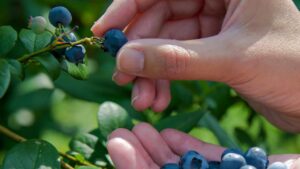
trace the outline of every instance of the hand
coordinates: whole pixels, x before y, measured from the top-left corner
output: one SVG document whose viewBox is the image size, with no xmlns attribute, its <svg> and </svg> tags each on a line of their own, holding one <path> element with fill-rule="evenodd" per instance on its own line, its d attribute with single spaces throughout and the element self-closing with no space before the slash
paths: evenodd
<svg viewBox="0 0 300 169">
<path fill-rule="evenodd" d="M 115 131 L 110 135 L 107 147 L 110 155 L 117 169 L 159 169 L 163 165 L 167 163 L 178 163 L 180 156 L 189 150 L 195 150 L 205 156 L 205 158 L 211 161 L 220 161 L 221 154 L 226 148 L 202 142 L 184 133 L 172 129 L 168 129 L 158 133 L 153 127 L 145 123 L 143 123 L 136 126 L 132 131 L 132 132 L 125 129 L 119 129 Z M 293 160 L 293 163 L 289 169 L 296 169 L 300 167 L 300 155 L 277 155 L 269 157 L 271 163 L 278 161 L 284 162 L 288 160 Z"/>
<path fill-rule="evenodd" d="M 98 20 L 92 29 L 95 35 L 101 36 L 106 31 L 111 28 L 125 29 L 126 34 L 131 41 L 120 50 L 117 59 L 117 69 L 114 79 L 118 84 L 123 85 L 131 82 L 135 83 L 132 100 L 134 107 L 138 110 L 143 110 L 150 107 L 155 111 L 161 111 L 166 108 L 170 100 L 169 80 L 209 80 L 223 82 L 231 86 L 255 109 L 262 114 L 270 121 L 282 129 L 293 132 L 300 132 L 300 37 L 300 17 L 299 12 L 291 0 L 198 0 L 115 0 L 104 15 Z"/>
</svg>

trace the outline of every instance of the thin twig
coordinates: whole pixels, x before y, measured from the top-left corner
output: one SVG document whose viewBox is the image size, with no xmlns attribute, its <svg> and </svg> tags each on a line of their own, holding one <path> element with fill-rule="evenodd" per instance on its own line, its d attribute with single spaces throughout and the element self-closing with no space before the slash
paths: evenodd
<svg viewBox="0 0 300 169">
<path fill-rule="evenodd" d="M 65 169 L 75 169 L 67 163 L 66 163 L 63 161 L 61 161 L 61 166 Z"/>
<path fill-rule="evenodd" d="M 0 125 L 0 133 L 1 133 L 10 138 L 13 140 L 14 140 L 18 142 L 23 142 L 27 140 L 27 139 L 15 133 L 2 125 Z M 72 156 L 65 153 L 59 151 L 60 156 L 64 158 L 68 159 L 77 163 L 81 165 L 87 166 L 98 167 L 100 169 L 104 169 L 106 168 L 101 168 L 92 164 L 87 161 L 81 161 L 77 159 Z"/>
<path fill-rule="evenodd" d="M 27 54 L 17 59 L 17 60 L 21 62 L 25 62 L 32 57 L 38 56 L 47 52 L 49 52 L 53 50 L 62 49 L 74 46 L 81 44 L 96 45 L 100 40 L 100 42 L 104 40 L 103 39 L 95 37 L 92 37 L 88 38 L 84 38 L 75 42 L 65 43 L 59 44 L 55 43 L 58 41 L 54 41 L 54 43 L 44 48 L 29 54 Z"/>
</svg>

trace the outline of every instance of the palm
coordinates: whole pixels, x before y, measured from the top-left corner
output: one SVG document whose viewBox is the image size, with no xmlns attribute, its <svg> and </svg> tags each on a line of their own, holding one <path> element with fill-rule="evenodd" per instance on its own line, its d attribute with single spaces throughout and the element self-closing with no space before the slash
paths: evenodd
<svg viewBox="0 0 300 169">
<path fill-rule="evenodd" d="M 132 132 L 124 129 L 119 129 L 112 133 L 108 145 L 108 149 L 111 157 L 115 164 L 117 169 L 158 169 L 166 163 L 177 163 L 179 159 L 179 156 L 189 150 L 195 150 L 199 152 L 205 156 L 209 160 L 219 161 L 221 155 L 225 148 L 205 143 L 198 140 L 178 131 L 169 129 L 159 133 L 152 127 L 148 124 L 142 123 L 134 128 Z M 300 156 L 296 155 L 284 155 L 280 156 L 271 156 L 269 161 L 285 161 L 291 159 L 299 158 Z M 300 164 L 295 163 L 294 168 L 300 167 Z"/>
</svg>

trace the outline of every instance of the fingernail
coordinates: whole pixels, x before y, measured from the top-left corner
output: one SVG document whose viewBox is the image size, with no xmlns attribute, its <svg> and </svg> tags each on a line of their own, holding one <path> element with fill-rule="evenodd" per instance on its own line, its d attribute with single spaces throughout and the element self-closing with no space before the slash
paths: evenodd
<svg viewBox="0 0 300 169">
<path fill-rule="evenodd" d="M 117 72 L 115 72 L 112 77 L 112 79 L 115 83 L 117 78 L 117 77 L 119 73 Z"/>
<path fill-rule="evenodd" d="M 140 90 L 138 85 L 136 83 L 133 88 L 132 97 L 131 105 L 132 104 L 133 106 L 135 102 L 139 97 L 139 90 Z"/>
<path fill-rule="evenodd" d="M 119 55 L 118 58 L 118 68 L 123 71 L 129 73 L 137 73 L 141 72 L 144 68 L 144 54 L 140 51 L 130 48 L 125 48 L 121 50 Z"/>
</svg>

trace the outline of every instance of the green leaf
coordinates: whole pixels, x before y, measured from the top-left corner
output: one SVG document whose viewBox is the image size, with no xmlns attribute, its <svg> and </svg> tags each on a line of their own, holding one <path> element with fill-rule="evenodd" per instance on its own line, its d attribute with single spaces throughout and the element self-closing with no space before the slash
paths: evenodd
<svg viewBox="0 0 300 169">
<path fill-rule="evenodd" d="M 36 35 L 36 37 L 34 49 L 36 51 L 45 47 L 50 44 L 52 36 L 53 35 L 49 32 L 44 32 L 44 33 Z"/>
<path fill-rule="evenodd" d="M 10 26 L 1 26 L 0 29 L 0 57 L 3 56 L 4 56 L 14 47 L 17 40 L 17 32 Z"/>
<path fill-rule="evenodd" d="M 236 148 L 240 149 L 240 148 L 236 142 L 229 137 L 229 136 L 219 124 L 216 118 L 209 113 L 206 113 L 200 121 L 199 124 L 201 127 L 205 127 L 211 130 L 215 135 L 218 139 L 221 145 L 227 147 L 232 148 Z"/>
<path fill-rule="evenodd" d="M 7 61 L 2 59 L 1 61 L 0 59 L 0 98 L 2 98 L 5 94 L 9 86 L 11 80 L 11 76 L 8 62 Z"/>
<path fill-rule="evenodd" d="M 34 52 L 35 48 L 35 44 L 36 38 L 37 35 L 31 30 L 26 29 L 22 29 L 20 32 L 20 36 L 19 34 L 20 39 L 24 46 L 30 53 Z"/>
<path fill-rule="evenodd" d="M 23 78 L 23 69 L 22 64 L 18 61 L 13 59 L 9 59 L 11 60 L 8 60 L 10 70 L 12 77 L 13 77 L 21 79 Z"/>
<path fill-rule="evenodd" d="M 196 112 L 186 113 L 181 113 L 177 115 L 168 117 L 164 119 L 163 119 L 156 124 L 155 125 L 156 129 L 157 129 L 160 131 L 167 128 L 173 128 L 184 132 L 188 132 L 192 130 L 197 124 L 201 118 L 202 118 L 205 113 L 204 111 L 194 111 Z"/>
<path fill-rule="evenodd" d="M 89 73 L 88 68 L 86 64 L 79 64 L 77 65 L 66 60 L 65 59 L 62 63 L 62 66 L 65 71 L 69 74 L 76 79 L 80 80 L 84 80 L 88 78 Z"/>
<path fill-rule="evenodd" d="M 102 134 L 105 138 L 113 131 L 119 128 L 129 128 L 131 124 L 131 120 L 128 114 L 125 109 L 122 108 L 122 107 L 115 103 L 111 102 L 105 102 L 100 106 L 98 114 L 98 118 L 99 128 Z"/>
<path fill-rule="evenodd" d="M 94 130 L 88 133 L 85 133 L 78 135 L 71 140 L 69 144 L 70 149 L 72 150 L 71 155 L 78 159 L 78 160 L 83 161 L 87 160 L 92 163 L 101 165 L 106 164 L 109 162 L 106 158 L 106 154 L 108 154 L 107 150 L 104 145 L 105 143 L 105 139 L 101 134 L 98 128 Z"/>
<path fill-rule="evenodd" d="M 89 159 L 91 157 L 95 150 L 96 145 L 98 142 L 98 137 L 89 133 L 85 133 L 77 136 L 71 140 L 69 145 L 72 151 L 75 151 L 81 154 L 86 158 L 84 159 Z"/>
<path fill-rule="evenodd" d="M 45 68 L 52 79 L 55 80 L 58 78 L 61 72 L 61 68 L 59 62 L 57 60 L 52 54 L 48 53 L 38 57 L 34 57 L 33 60 L 35 60 L 42 64 L 44 68 Z"/>
<path fill-rule="evenodd" d="M 3 163 L 3 168 L 8 169 L 38 169 L 47 168 L 56 169 L 60 169 L 59 155 L 56 149 L 49 143 L 45 141 L 39 140 L 30 140 L 19 144 L 14 147 L 7 153 Z"/>
</svg>

